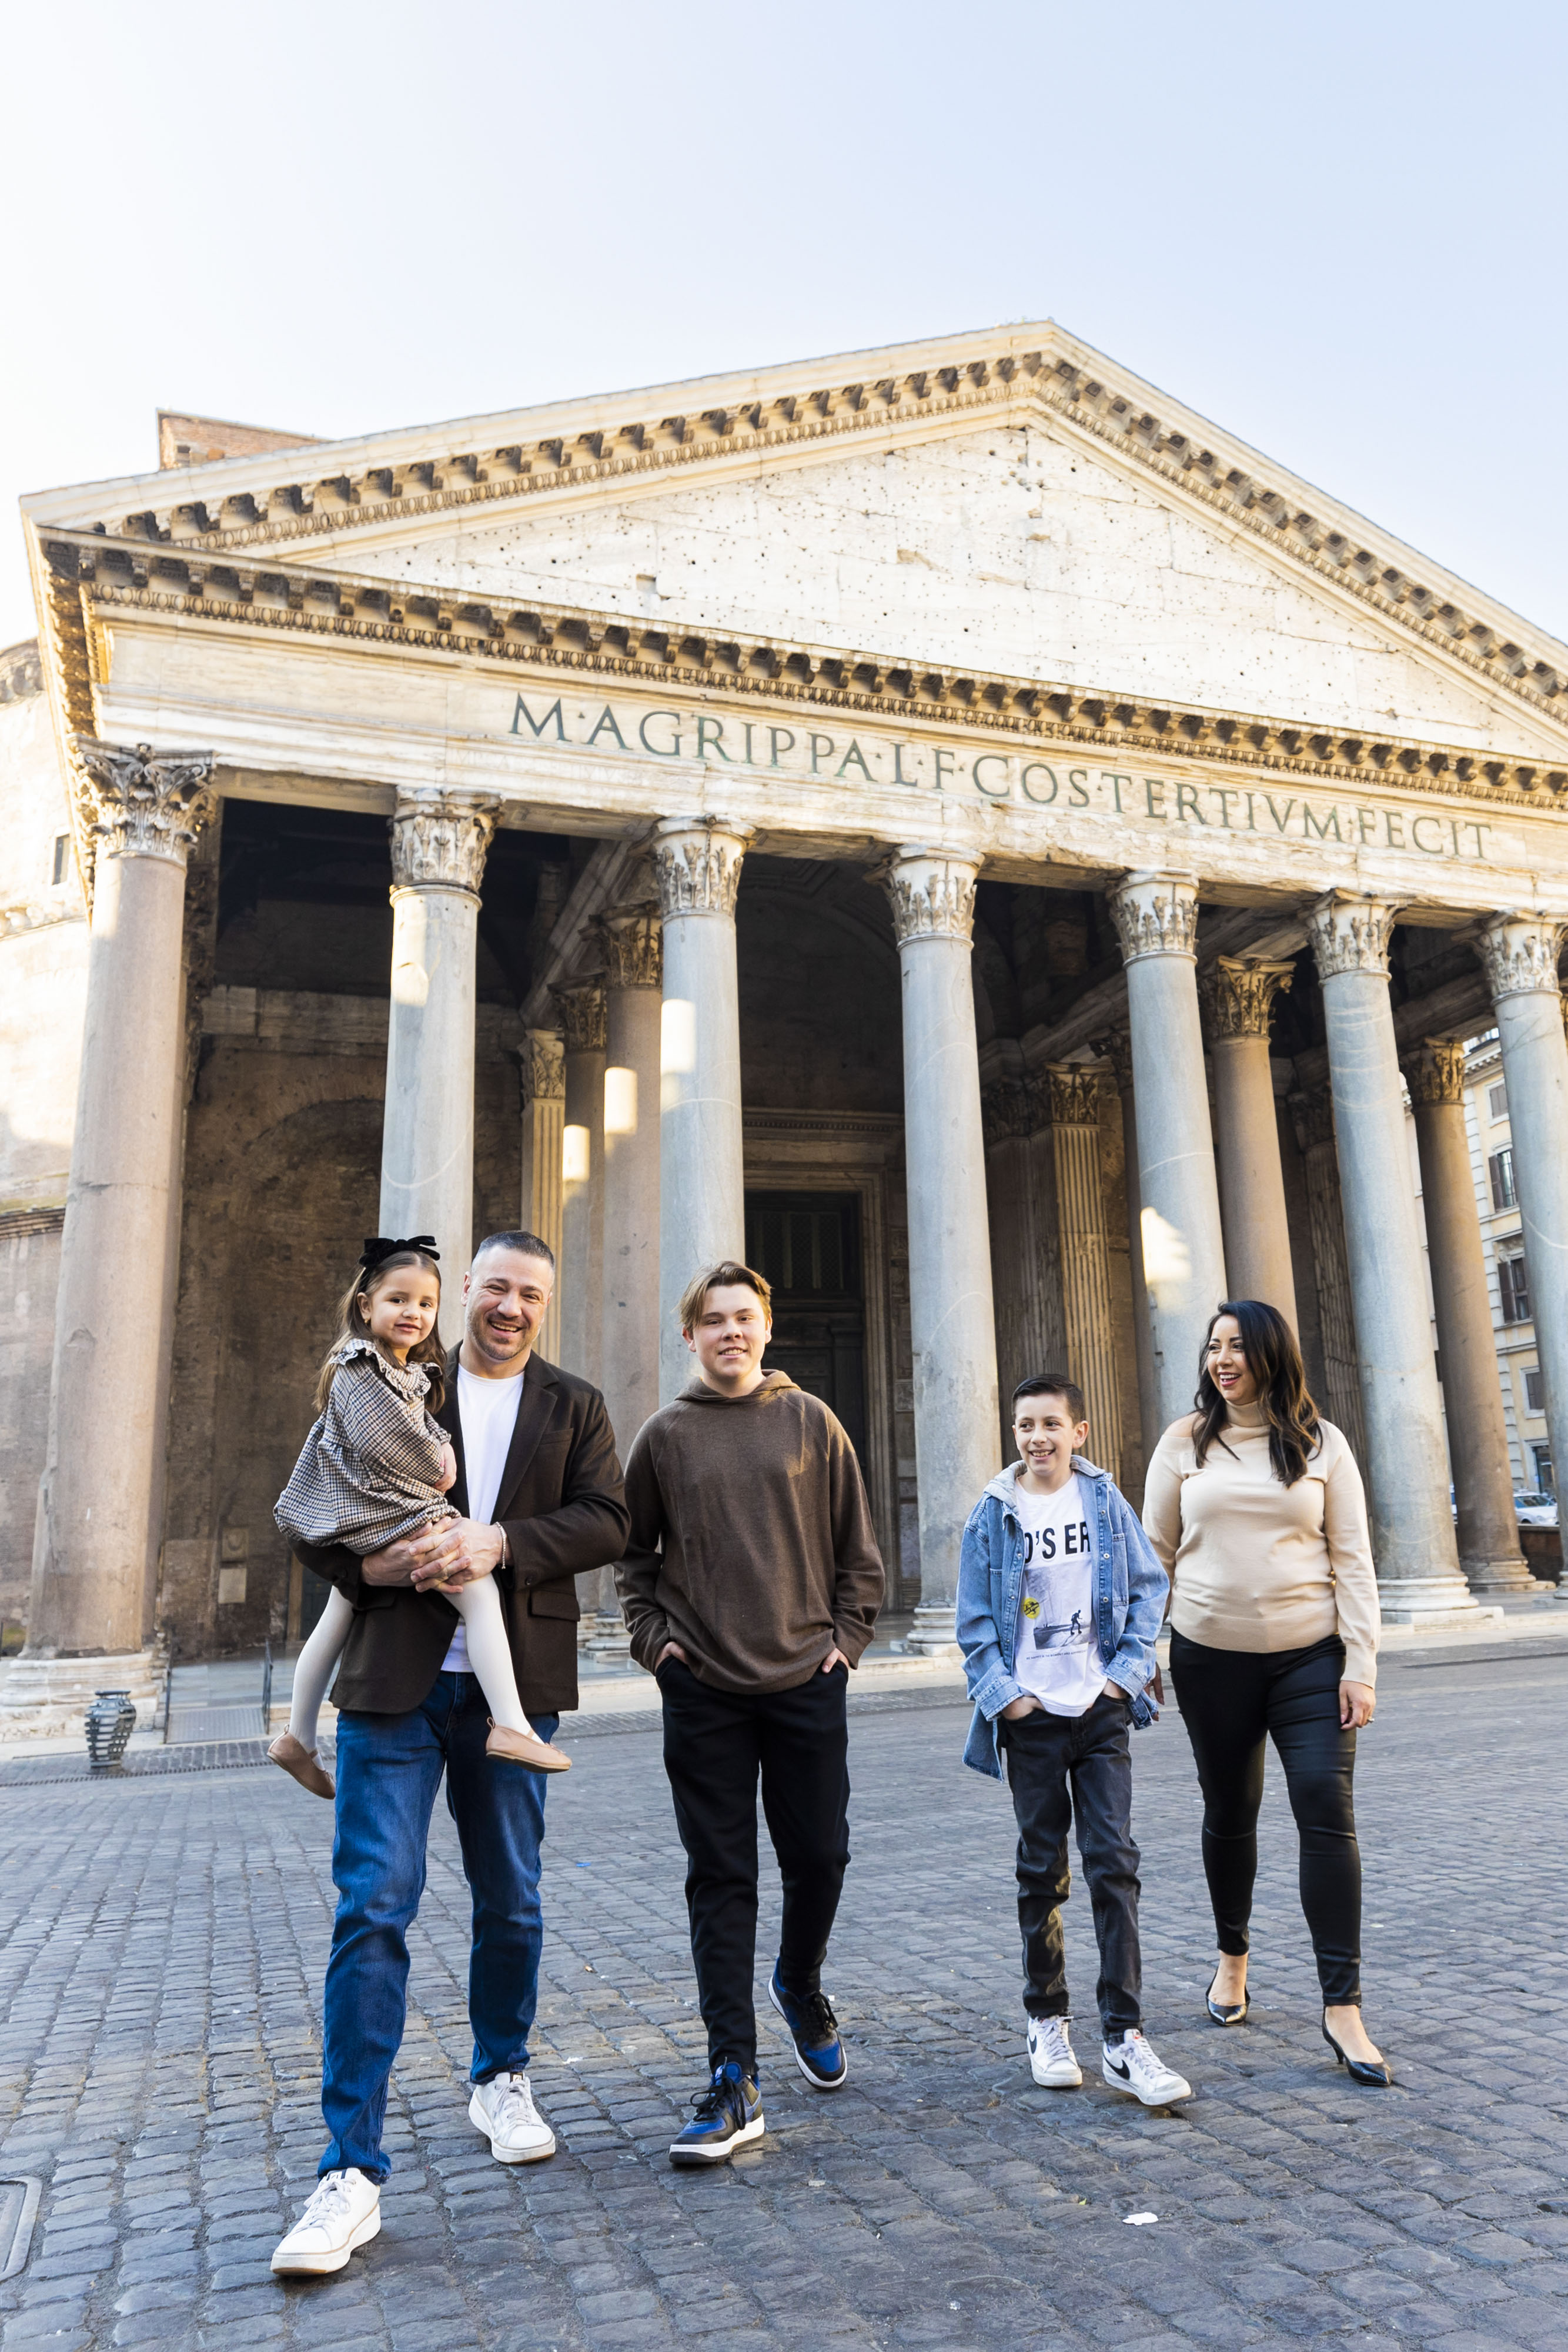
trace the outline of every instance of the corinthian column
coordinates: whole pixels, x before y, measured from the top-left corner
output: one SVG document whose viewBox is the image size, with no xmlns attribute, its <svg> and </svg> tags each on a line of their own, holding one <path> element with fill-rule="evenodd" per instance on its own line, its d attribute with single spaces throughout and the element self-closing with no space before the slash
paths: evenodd
<svg viewBox="0 0 1568 2352">
<path fill-rule="evenodd" d="M 1547 1597 L 1526 1570 L 1518 1537 L 1505 1417 L 1464 1108 L 1464 1045 L 1430 1039 L 1403 1061 L 1416 1126 L 1440 1362 L 1442 1397 L 1456 1502 L 1459 1563 L 1472 1590 Z"/>
<path fill-rule="evenodd" d="M 606 1004 L 603 986 L 598 980 L 553 992 L 564 1041 L 561 1255 L 557 1294 L 559 1305 L 560 1361 L 567 1370 L 599 1384 L 601 1339 L 604 1074 L 606 1059 Z"/>
<path fill-rule="evenodd" d="M 1269 1045 L 1272 1004 L 1277 994 L 1289 989 L 1295 972 L 1291 963 L 1220 957 L 1207 980 L 1215 1087 L 1218 1177 L 1226 1262 L 1232 1296 L 1261 1300 L 1278 1307 L 1294 1329 L 1297 1322 L 1292 1266 Z"/>
<path fill-rule="evenodd" d="M 1366 1444 L 1361 1397 L 1359 1358 L 1344 1232 L 1344 1213 L 1336 1152 L 1331 1091 L 1326 1086 L 1294 1093 L 1289 1100 L 1304 1168 L 1322 1349 L 1326 1414 L 1342 1431 L 1364 1470 Z"/>
<path fill-rule="evenodd" d="M 449 1344 L 461 1335 L 461 1278 L 468 1265 L 472 1244 L 476 950 L 480 884 L 495 822 L 495 803 L 431 790 L 401 796 L 389 826 L 392 840 L 393 938 L 380 1216 L 381 1231 L 394 1237 L 429 1232 L 436 1237 L 444 1274 L 441 1329 Z"/>
<path fill-rule="evenodd" d="M 1521 1213 L 1531 1311 L 1544 1383 L 1554 1472 L 1559 1496 L 1568 1493 L 1568 1056 L 1558 965 L 1567 926 L 1555 918 L 1513 912 L 1496 918 L 1479 941 L 1500 1033 L 1512 1139 L 1514 1179 Z M 1567 1575 L 1556 1589 L 1559 1604 L 1568 1604 Z"/>
<path fill-rule="evenodd" d="M 1334 892 L 1312 908 L 1309 932 L 1322 984 L 1347 1252 L 1360 1367 L 1372 1536 L 1384 1614 L 1392 1622 L 1433 1622 L 1478 1607 L 1460 1572 L 1448 1496 L 1448 1463 L 1404 1119 L 1404 1108 L 1387 979 L 1386 949 L 1396 910 L 1376 900 Z"/>
<path fill-rule="evenodd" d="M 559 1272 L 562 1251 L 565 1071 L 562 1041 L 553 1030 L 537 1028 L 527 1030 L 520 1052 L 522 1111 L 521 1202 L 526 1228 L 546 1243 L 557 1260 L 558 1277 L 537 1339 L 540 1354 L 549 1361 L 558 1361 L 560 1354 L 561 1287 Z"/>
<path fill-rule="evenodd" d="M 1061 1267 L 1062 1314 L 1068 1369 L 1083 1391 L 1090 1426 L 1088 1450 L 1091 1459 L 1120 1470 L 1123 1434 L 1119 1381 L 1115 1365 L 1109 1266 L 1101 1175 L 1098 1073 L 1078 1064 L 1048 1065 L 1040 1082 L 1047 1119 L 1055 1233 Z"/>
<path fill-rule="evenodd" d="M 659 1404 L 661 1138 L 659 1110 L 663 948 L 657 907 L 636 903 L 610 913 L 601 931 L 606 956 L 607 1055 L 603 1107 L 605 1165 L 604 1187 L 601 1368 L 605 1400 L 622 1461 L 640 1428 Z M 608 1574 L 606 1606 L 614 1608 L 612 1570 Z"/>
<path fill-rule="evenodd" d="M 1110 1060 L 1119 1096 L 1124 1147 L 1124 1186 L 1129 1247 L 1129 1269 L 1140 1430 L 1138 1462 L 1145 1468 L 1164 1426 L 1159 1417 L 1150 1321 L 1150 1306 L 1144 1269 L 1138 1159 L 1137 1118 L 1130 1035 L 1119 1029 L 1096 1041 L 1096 1049 Z M 1129 1490 L 1133 1485 L 1124 1461 L 1119 1482 Z M 1141 1486 L 1144 1468 L 1139 1468 L 1138 1480 Z"/>
<path fill-rule="evenodd" d="M 680 1333 L 676 1306 L 688 1279 L 705 1264 L 744 1256 L 745 1233 L 741 1087 L 735 908 L 748 829 L 708 817 L 668 818 L 659 825 L 652 849 L 663 920 L 664 992 L 661 1037 L 660 1402 L 672 1402 L 692 1377 L 692 1360 Z"/>
<path fill-rule="evenodd" d="M 62 1239 L 47 1446 L 37 1525 L 27 1650 L 32 1658 L 119 1657 L 140 1652 L 151 1634 L 162 1520 L 175 1227 L 184 1064 L 182 956 L 186 867 L 190 848 L 214 811 L 212 753 L 157 753 L 145 744 L 130 750 L 78 739 L 75 749 L 94 814 L 97 852 L 77 1115 Z M 115 1671 L 145 1680 L 123 1662 Z"/>
<path fill-rule="evenodd" d="M 911 847 L 897 852 L 884 871 L 901 961 L 912 1339 L 922 1595 L 911 1646 L 932 1654 L 953 1648 L 959 1547 L 967 1516 L 999 1465 L 996 1336 L 987 1209 L 985 1158 L 971 967 L 977 861 L 936 849 Z"/>
<path fill-rule="evenodd" d="M 1145 1439 L 1148 1454 L 1165 1427 L 1192 1406 L 1207 1322 L 1227 1292 L 1224 1251 L 1196 980 L 1197 885 L 1171 875 L 1134 874 L 1108 896 L 1125 964 L 1135 1097 L 1141 1225 L 1159 1427 Z"/>
</svg>

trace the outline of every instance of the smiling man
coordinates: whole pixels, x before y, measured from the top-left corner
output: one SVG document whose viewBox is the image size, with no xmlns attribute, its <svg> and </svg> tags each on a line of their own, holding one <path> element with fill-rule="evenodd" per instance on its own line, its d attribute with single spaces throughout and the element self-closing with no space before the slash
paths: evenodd
<svg viewBox="0 0 1568 2352">
<path fill-rule="evenodd" d="M 629 1528 L 611 1426 L 599 1391 L 546 1363 L 532 1351 L 554 1287 L 553 1255 L 535 1234 L 504 1232 L 482 1241 L 464 1284 L 464 1339 L 448 1361 L 441 1420 L 452 1437 L 458 1474 L 449 1495 L 458 1520 L 361 1559 L 342 1548 L 299 1547 L 302 1559 L 347 1594 L 356 1610 L 333 1694 L 338 1709 L 335 1883 L 340 1893 L 324 1996 L 323 2110 L 329 2136 L 316 2193 L 272 2260 L 280 2274 L 330 2273 L 379 2231 L 379 2189 L 389 2169 L 381 2137 L 388 2080 L 403 2033 L 409 1928 L 423 1892 L 428 1825 L 443 1773 L 474 1903 L 468 2004 L 474 2038 L 469 2117 L 502 2163 L 535 2162 L 554 2153 L 554 2134 L 534 2107 L 527 2071 L 541 1946 L 538 1886 L 547 1779 L 538 1772 L 486 1756 L 487 1708 L 466 1654 L 462 1619 L 435 1584 L 497 1578 L 522 1705 L 541 1738 L 552 1739 L 562 1710 L 577 1706 L 575 1574 L 615 1560 Z"/>
<path fill-rule="evenodd" d="M 780 1947 L 768 1990 L 791 2037 L 800 2070 L 812 2087 L 831 2093 L 845 2081 L 846 2057 L 820 1976 L 848 1861 L 846 1677 L 871 1639 L 885 1580 L 858 1464 L 848 1436 L 828 1406 L 761 1362 L 771 1332 L 769 1285 L 747 1265 L 726 1261 L 694 1276 L 678 1308 L 698 1377 L 639 1432 L 626 1467 L 632 1537 L 617 1576 L 635 1658 L 655 1674 L 663 1699 L 664 1759 L 688 1867 L 685 1888 L 699 1999 L 708 2037 L 710 2081 L 669 2152 L 676 2164 L 719 2163 L 763 2131 L 753 1990 L 758 1901 L 757 1784 L 784 1882 Z"/>
</svg>

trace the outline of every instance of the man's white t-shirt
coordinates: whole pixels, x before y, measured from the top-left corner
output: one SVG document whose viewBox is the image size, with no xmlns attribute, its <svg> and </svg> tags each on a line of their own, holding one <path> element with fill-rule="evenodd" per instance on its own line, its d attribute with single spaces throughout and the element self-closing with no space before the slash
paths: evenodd
<svg viewBox="0 0 1568 2352">
<path fill-rule="evenodd" d="M 461 1425 L 469 1518 L 482 1525 L 491 1523 L 520 1402 L 524 1374 L 504 1379 L 479 1378 L 460 1366 L 457 1374 L 458 1413 Z M 470 1671 L 464 1622 L 458 1619 L 442 1671 L 465 1673 Z"/>
<path fill-rule="evenodd" d="M 1015 1678 L 1051 1714 L 1071 1717 L 1086 1713 L 1106 1681 L 1093 1630 L 1092 1585 L 1094 1552 L 1082 1485 L 1075 1472 L 1055 1494 L 1034 1496 L 1015 1481 L 1014 1501 L 1024 1545 L 1024 1567 L 1015 1653 Z"/>
</svg>

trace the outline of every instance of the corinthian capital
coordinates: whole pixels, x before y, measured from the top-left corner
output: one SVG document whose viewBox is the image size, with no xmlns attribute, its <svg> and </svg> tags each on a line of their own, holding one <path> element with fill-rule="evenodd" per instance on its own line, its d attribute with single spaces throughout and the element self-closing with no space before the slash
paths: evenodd
<svg viewBox="0 0 1568 2352">
<path fill-rule="evenodd" d="M 988 1147 L 1030 1135 L 1035 1126 L 1034 1107 L 1029 1080 L 1007 1076 L 982 1089 L 981 1103 L 984 1139 Z"/>
<path fill-rule="evenodd" d="M 1155 954 L 1194 958 L 1197 916 L 1197 892 L 1196 883 L 1169 874 L 1134 874 L 1108 894 L 1108 903 L 1125 963 Z"/>
<path fill-rule="evenodd" d="M 1396 917 L 1396 908 L 1375 898 L 1335 892 L 1316 902 L 1308 918 L 1309 936 L 1321 982 L 1351 971 L 1387 978 L 1387 946 Z"/>
<path fill-rule="evenodd" d="M 607 1014 L 603 984 L 597 980 L 573 986 L 553 989 L 551 994 L 561 1021 L 565 1052 L 604 1051 L 607 1044 Z"/>
<path fill-rule="evenodd" d="M 77 736 L 75 748 L 93 808 L 94 826 L 104 856 L 153 857 L 185 866 L 191 847 L 217 806 L 210 782 L 216 757 L 213 751 L 156 752 L 146 743 L 129 749 Z"/>
<path fill-rule="evenodd" d="M 394 888 L 447 888 L 478 894 L 496 821 L 497 803 L 472 795 L 431 791 L 401 794 L 390 825 Z"/>
<path fill-rule="evenodd" d="M 1560 993 L 1561 986 L 1557 966 L 1568 924 L 1544 916 L 1512 912 L 1499 916 L 1486 927 L 1477 942 L 1492 1000 L 1521 993 Z"/>
<path fill-rule="evenodd" d="M 524 1032 L 525 1042 L 518 1050 L 521 1067 L 522 1090 L 525 1104 L 565 1097 L 564 1048 L 560 1037 L 552 1031 L 535 1028 Z"/>
<path fill-rule="evenodd" d="M 1058 1127 L 1097 1127 L 1099 1122 L 1099 1076 L 1096 1069 L 1078 1064 L 1048 1064 L 1042 1075 L 1042 1107 L 1048 1111 L 1049 1124 Z"/>
<path fill-rule="evenodd" d="M 1458 1105 L 1463 1099 L 1466 1053 L 1463 1043 L 1429 1039 L 1402 1058 L 1400 1066 L 1406 1081 L 1413 1105 Z"/>
<path fill-rule="evenodd" d="M 710 914 L 733 918 L 745 850 L 751 837 L 750 828 L 715 818 L 669 818 L 659 824 L 651 851 L 658 887 L 661 913 L 665 919 L 690 914 Z"/>
<path fill-rule="evenodd" d="M 1289 991 L 1295 974 L 1292 963 L 1220 957 L 1201 982 L 1213 1034 L 1216 1038 L 1269 1037 L 1272 1007 L 1276 994 Z"/>
<path fill-rule="evenodd" d="M 617 989 L 660 989 L 663 982 L 663 940 L 660 917 L 655 907 L 637 905 L 612 910 L 598 926 L 598 935 L 606 957 L 605 986 Z"/>
<path fill-rule="evenodd" d="M 936 849 L 912 847 L 899 850 L 881 873 L 892 907 L 898 945 L 924 938 L 971 939 L 978 859 Z"/>
</svg>

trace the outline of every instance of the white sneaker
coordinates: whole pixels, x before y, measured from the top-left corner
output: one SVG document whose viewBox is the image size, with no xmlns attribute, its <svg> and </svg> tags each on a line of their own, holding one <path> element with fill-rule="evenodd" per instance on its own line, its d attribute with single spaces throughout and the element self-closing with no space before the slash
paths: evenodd
<svg viewBox="0 0 1568 2352">
<path fill-rule="evenodd" d="M 506 2164 L 540 2161 L 555 2154 L 557 2144 L 553 2131 L 536 2111 L 528 2074 L 504 2072 L 475 2086 L 468 2112 L 470 2121 L 490 2138 L 494 2158 Z"/>
<path fill-rule="evenodd" d="M 271 2258 L 271 2271 L 281 2275 L 326 2275 L 345 2268 L 353 2251 L 375 2237 L 381 2230 L 379 2185 L 353 2167 L 322 2175 L 298 2223 L 281 2241 Z"/>
<path fill-rule="evenodd" d="M 1082 2073 L 1071 2046 L 1067 2020 L 1063 2017 L 1030 2017 L 1027 2039 L 1032 2080 L 1041 2086 L 1056 2088 L 1077 2087 L 1082 2084 Z"/>
<path fill-rule="evenodd" d="M 1146 2105 L 1158 2106 L 1181 2102 L 1193 2096 L 1190 2084 L 1164 2063 L 1140 2032 L 1134 2029 L 1118 2044 L 1105 2043 L 1103 2049 L 1103 2076 L 1109 2087 L 1133 2095 Z"/>
</svg>

